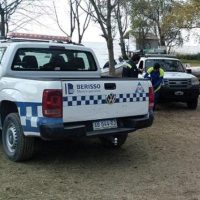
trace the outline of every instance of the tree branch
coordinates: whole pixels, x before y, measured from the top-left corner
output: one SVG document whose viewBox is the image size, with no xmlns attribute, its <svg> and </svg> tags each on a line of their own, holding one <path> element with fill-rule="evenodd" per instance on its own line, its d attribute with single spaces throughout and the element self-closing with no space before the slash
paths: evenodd
<svg viewBox="0 0 200 200">
<path fill-rule="evenodd" d="M 56 18 L 56 21 L 58 26 L 62 32 L 66 35 L 67 35 L 68 38 L 69 36 L 64 30 L 61 26 L 59 22 L 59 21 L 56 8 L 55 6 L 55 2 L 53 0 L 53 5 Z"/>
</svg>

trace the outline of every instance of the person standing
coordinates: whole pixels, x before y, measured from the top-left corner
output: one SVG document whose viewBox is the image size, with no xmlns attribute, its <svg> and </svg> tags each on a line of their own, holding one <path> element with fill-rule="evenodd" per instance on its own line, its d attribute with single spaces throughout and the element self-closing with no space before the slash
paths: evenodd
<svg viewBox="0 0 200 200">
<path fill-rule="evenodd" d="M 138 66 L 136 66 L 139 61 L 140 57 L 138 54 L 134 54 L 131 58 L 131 59 L 127 61 L 127 62 L 123 64 L 122 75 L 122 77 L 132 77 L 137 78 L 139 73 L 139 71 L 137 67 Z"/>
<path fill-rule="evenodd" d="M 161 67 L 159 63 L 155 63 L 154 66 L 149 68 L 146 73 L 144 77 L 145 78 L 151 77 L 150 78 L 153 86 L 154 92 L 154 109 L 155 111 L 155 107 L 159 100 L 161 86 L 163 81 L 164 74 L 164 70 Z"/>
</svg>

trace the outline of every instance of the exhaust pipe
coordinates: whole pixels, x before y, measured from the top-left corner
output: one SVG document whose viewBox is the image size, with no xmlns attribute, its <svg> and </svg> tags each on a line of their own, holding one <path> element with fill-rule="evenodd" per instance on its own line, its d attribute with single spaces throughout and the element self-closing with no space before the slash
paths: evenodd
<svg viewBox="0 0 200 200">
<path fill-rule="evenodd" d="M 112 138 L 112 142 L 114 145 L 115 146 L 119 145 L 118 144 L 118 138 L 114 137 Z"/>
</svg>

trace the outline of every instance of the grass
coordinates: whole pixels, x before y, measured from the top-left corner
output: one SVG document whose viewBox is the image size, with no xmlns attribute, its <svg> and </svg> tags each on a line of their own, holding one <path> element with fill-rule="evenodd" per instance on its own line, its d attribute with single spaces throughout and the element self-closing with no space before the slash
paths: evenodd
<svg viewBox="0 0 200 200">
<path fill-rule="evenodd" d="M 180 59 L 183 64 L 187 64 L 186 63 L 191 65 L 191 67 L 200 66 L 200 60 L 190 60 L 184 59 Z"/>
</svg>

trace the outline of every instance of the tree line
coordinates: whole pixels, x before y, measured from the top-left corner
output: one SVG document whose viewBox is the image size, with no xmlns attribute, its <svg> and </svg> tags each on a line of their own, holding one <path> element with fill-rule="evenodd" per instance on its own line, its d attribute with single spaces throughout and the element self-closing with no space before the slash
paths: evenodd
<svg viewBox="0 0 200 200">
<path fill-rule="evenodd" d="M 108 51 L 109 67 L 109 71 L 111 75 L 115 74 L 114 50 L 113 43 L 114 39 L 118 38 L 121 49 L 121 54 L 124 59 L 127 59 L 127 54 L 124 39 L 125 35 L 130 28 L 129 33 L 133 35 L 139 42 L 141 47 L 145 46 L 145 40 L 149 34 L 155 35 L 159 41 L 159 45 L 167 47 L 169 51 L 174 46 L 182 45 L 183 41 L 182 30 L 187 30 L 189 31 L 194 28 L 200 28 L 200 0 L 118 0 L 65 0 L 68 2 L 69 16 L 70 25 L 69 30 L 65 31 L 61 26 L 58 17 L 58 12 L 53 1 L 53 7 L 55 19 L 59 27 L 63 32 L 63 33 L 72 38 L 77 34 L 78 43 L 81 43 L 87 29 L 91 24 L 91 22 L 99 25 L 102 32 L 102 36 L 106 42 Z M 0 14 L 1 22 L 0 26 L 1 36 L 6 36 L 9 30 L 9 24 L 14 23 L 18 29 L 23 28 L 24 24 L 37 19 L 38 16 L 42 16 L 48 10 L 52 10 L 45 4 L 45 0 L 0 0 Z M 17 12 L 23 16 L 23 20 L 17 21 L 12 19 L 12 15 Z M 35 13 L 30 14 L 28 9 L 32 11 L 36 6 Z"/>
</svg>

